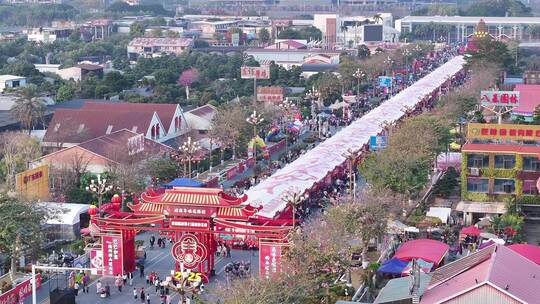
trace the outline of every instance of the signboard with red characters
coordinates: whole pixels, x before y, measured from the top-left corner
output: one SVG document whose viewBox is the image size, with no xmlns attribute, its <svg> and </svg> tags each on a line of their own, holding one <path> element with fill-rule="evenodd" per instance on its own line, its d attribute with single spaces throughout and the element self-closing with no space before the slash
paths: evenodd
<svg viewBox="0 0 540 304">
<path fill-rule="evenodd" d="M 103 256 L 103 276 L 112 276 L 123 275 L 123 261 L 122 242 L 122 238 L 120 235 L 116 236 L 109 235 L 105 236 L 102 236 Z"/>
<path fill-rule="evenodd" d="M 191 234 L 184 234 L 179 241 L 174 244 L 171 250 L 172 254 L 176 261 L 183 264 L 186 269 L 193 269 L 197 267 L 201 262 L 205 261 L 208 256 L 208 251 L 206 247 L 201 243 L 195 235 Z"/>
<path fill-rule="evenodd" d="M 173 219 L 171 220 L 170 221 L 170 227 L 188 228 L 192 228 L 204 230 L 209 230 L 210 232 L 210 221 L 208 220 L 194 219 Z"/>
<path fill-rule="evenodd" d="M 25 298 L 32 294 L 32 282 L 31 278 L 24 281 L 8 291 L 0 295 L 0 304 L 14 304 L 23 303 Z M 39 289 L 41 286 L 41 276 L 38 272 L 36 275 L 36 289 Z"/>
<path fill-rule="evenodd" d="M 100 249 L 93 248 L 90 252 L 90 262 L 91 274 L 94 275 L 102 275 L 103 273 L 103 251 Z"/>
<path fill-rule="evenodd" d="M 481 105 L 483 106 L 506 107 L 506 106 L 511 107 L 516 107 L 520 105 L 520 98 L 519 91 L 481 91 Z"/>
<path fill-rule="evenodd" d="M 269 279 L 281 272 L 281 262 L 282 248 L 283 244 L 275 243 L 263 242 L 259 242 L 259 274 L 261 278 Z"/>
<path fill-rule="evenodd" d="M 216 215 L 218 209 L 214 207 L 200 207 L 182 206 L 164 205 L 164 214 L 170 216 L 194 217 L 201 217 L 210 218 Z"/>
<path fill-rule="evenodd" d="M 269 79 L 270 77 L 270 70 L 269 66 L 253 67 L 246 66 L 242 66 L 241 69 L 241 78 L 244 79 Z"/>
<path fill-rule="evenodd" d="M 536 141 L 540 140 L 540 125 L 525 125 L 503 124 L 492 124 L 470 123 L 467 128 L 467 139 L 500 139 L 504 140 L 527 141 Z"/>
</svg>

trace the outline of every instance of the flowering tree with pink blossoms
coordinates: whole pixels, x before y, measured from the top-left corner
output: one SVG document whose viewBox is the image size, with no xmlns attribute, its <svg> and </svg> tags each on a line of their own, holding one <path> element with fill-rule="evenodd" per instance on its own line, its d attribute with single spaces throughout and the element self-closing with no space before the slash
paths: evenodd
<svg viewBox="0 0 540 304">
<path fill-rule="evenodd" d="M 192 68 L 185 70 L 184 70 L 179 77 L 176 83 L 182 86 L 185 86 L 186 92 L 186 98 L 189 99 L 189 89 L 192 84 L 196 82 L 199 78 L 199 73 L 197 69 Z"/>
</svg>

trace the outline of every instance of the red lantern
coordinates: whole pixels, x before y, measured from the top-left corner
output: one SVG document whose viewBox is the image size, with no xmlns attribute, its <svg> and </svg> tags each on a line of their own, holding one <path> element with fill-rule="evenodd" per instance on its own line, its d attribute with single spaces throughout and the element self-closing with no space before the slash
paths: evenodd
<svg viewBox="0 0 540 304">
<path fill-rule="evenodd" d="M 118 194 L 114 194 L 112 198 L 111 199 L 111 203 L 113 203 L 115 205 L 120 205 L 122 201 L 122 199 Z"/>
<path fill-rule="evenodd" d="M 98 208 L 94 205 L 91 205 L 88 210 L 88 214 L 91 216 L 95 216 L 98 212 Z"/>
</svg>

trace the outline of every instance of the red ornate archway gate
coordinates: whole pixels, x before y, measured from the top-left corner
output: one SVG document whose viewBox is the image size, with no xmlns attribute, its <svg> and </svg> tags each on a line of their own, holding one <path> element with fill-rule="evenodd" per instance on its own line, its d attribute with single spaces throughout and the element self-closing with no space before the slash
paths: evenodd
<svg viewBox="0 0 540 304">
<path fill-rule="evenodd" d="M 217 246 L 216 235 L 252 236 L 258 239 L 272 240 L 283 243 L 290 230 L 291 226 L 278 226 L 258 225 L 254 217 L 259 208 L 245 204 L 247 197 L 234 197 L 227 194 L 220 188 L 204 188 L 176 187 L 171 189 L 167 189 L 162 193 L 156 193 L 150 190 L 141 195 L 142 202 L 128 205 L 132 212 L 119 212 L 119 204 L 111 204 L 104 206 L 98 216 L 92 216 L 91 223 L 91 230 L 94 236 L 100 236 L 102 240 L 101 253 L 109 258 L 119 256 L 120 262 L 114 263 L 115 260 L 103 260 L 112 270 L 107 274 L 114 275 L 125 272 L 131 272 L 135 270 L 135 234 L 140 231 L 157 231 L 169 237 L 175 242 L 171 251 L 179 269 L 179 262 L 187 269 L 193 269 L 207 276 L 214 272 L 214 258 Z M 108 243 L 118 244 L 118 240 L 110 240 L 111 236 L 117 237 L 121 236 L 121 249 L 118 253 L 113 246 L 106 247 Z M 115 264 L 115 269 L 109 264 Z"/>
</svg>

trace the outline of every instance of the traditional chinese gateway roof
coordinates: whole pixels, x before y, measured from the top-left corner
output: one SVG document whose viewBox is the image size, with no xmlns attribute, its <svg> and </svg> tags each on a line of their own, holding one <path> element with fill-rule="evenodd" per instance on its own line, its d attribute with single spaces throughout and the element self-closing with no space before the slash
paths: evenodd
<svg viewBox="0 0 540 304">
<path fill-rule="evenodd" d="M 227 194 L 220 188 L 204 188 L 182 187 L 175 187 L 171 189 L 166 189 L 163 194 L 156 195 L 153 193 L 143 193 L 141 197 L 144 202 L 128 206 L 135 212 L 148 215 L 178 215 L 191 217 L 218 218 L 224 219 L 246 221 L 258 211 L 259 209 L 249 205 L 240 205 L 246 201 L 247 196 L 239 197 L 234 197 Z"/>
<path fill-rule="evenodd" d="M 246 201 L 248 196 L 238 197 L 234 197 L 227 194 L 220 188 L 204 188 L 182 187 L 175 187 L 171 189 L 166 189 L 164 193 L 156 196 L 151 196 L 144 192 L 141 197 L 144 202 L 155 203 L 178 205 L 200 206 L 213 207 L 226 207 L 237 206 Z"/>
</svg>

